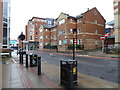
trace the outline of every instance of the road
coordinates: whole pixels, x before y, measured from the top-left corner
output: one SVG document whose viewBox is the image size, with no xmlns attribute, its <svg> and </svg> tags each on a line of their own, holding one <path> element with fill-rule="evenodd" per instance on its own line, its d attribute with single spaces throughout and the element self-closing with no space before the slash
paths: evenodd
<svg viewBox="0 0 120 90">
<path fill-rule="evenodd" d="M 92 57 L 87 57 L 83 55 L 79 55 L 81 56 L 76 56 L 76 59 L 78 63 L 78 72 L 79 72 L 89 75 L 93 76 L 98 77 L 105 80 L 114 82 L 118 83 L 118 60 L 116 59 L 111 59 L 113 58 L 109 59 L 111 58 L 108 59 Z M 42 58 L 42 61 L 44 61 L 51 64 L 58 66 L 60 66 L 60 59 L 72 59 L 72 55 L 63 53 L 62 54 L 60 53 L 56 53 L 46 52 L 40 51 L 42 52 L 36 52 L 39 53 Z"/>
<path fill-rule="evenodd" d="M 82 73 L 96 77 L 109 81 L 113 82 L 118 83 L 118 60 L 113 58 L 112 60 L 112 58 L 108 58 L 107 60 L 107 58 L 91 57 L 84 55 L 79 55 L 75 57 L 77 58 L 76 59 L 78 63 L 78 72 Z M 41 57 L 42 58 L 41 60 L 42 62 L 46 62 L 47 65 L 47 63 L 49 64 L 57 66 L 60 66 L 60 59 L 72 59 L 72 52 L 71 54 L 59 53 L 55 53 L 42 51 L 38 51 L 34 53 L 38 53 Z M 49 70 L 49 67 L 48 68 Z"/>
</svg>

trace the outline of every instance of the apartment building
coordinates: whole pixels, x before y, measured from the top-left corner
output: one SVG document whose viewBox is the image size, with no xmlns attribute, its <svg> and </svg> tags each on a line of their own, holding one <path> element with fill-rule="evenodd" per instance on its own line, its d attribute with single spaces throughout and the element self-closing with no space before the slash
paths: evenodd
<svg viewBox="0 0 120 90">
<path fill-rule="evenodd" d="M 0 14 L 0 39 L 1 37 L 0 42 L 0 49 L 2 50 L 2 54 L 7 53 L 5 54 L 10 53 L 10 0 L 0 0 L 0 9 L 1 7 Z"/>
<path fill-rule="evenodd" d="M 115 25 L 114 23 L 115 35 L 115 45 L 120 48 L 120 0 L 114 0 L 113 5 L 114 3 L 114 17 Z"/>
<path fill-rule="evenodd" d="M 40 48 L 39 47 L 39 36 L 40 38 L 39 34 L 40 36 L 39 32 L 42 32 L 40 31 L 43 25 L 46 24 L 46 20 L 43 18 L 33 17 L 32 19 L 28 21 L 28 23 L 25 28 L 26 28 L 25 31 L 26 29 L 25 33 L 26 32 L 25 36 L 26 34 L 26 42 L 27 40 L 26 45 L 27 50 L 31 49 L 29 50 L 31 50 Z"/>
<path fill-rule="evenodd" d="M 102 15 L 100 13 L 97 9 L 98 8 L 93 8 L 90 10 L 86 11 L 86 12 L 79 15 L 75 17 L 68 15 L 70 14 L 62 13 L 60 14 L 57 19 L 45 19 L 46 23 L 41 25 L 39 28 L 39 36 L 38 34 L 39 40 L 39 48 L 44 48 L 48 45 L 49 46 L 57 46 L 58 51 L 68 51 L 69 45 L 70 47 L 73 43 L 73 38 L 75 38 L 75 41 L 78 43 L 75 45 L 80 45 L 86 49 L 93 49 L 102 47 L 101 44 L 100 36 L 104 35 L 105 33 L 105 22 L 106 22 Z M 73 30 L 75 30 L 74 32 L 73 34 Z M 36 33 L 32 34 L 35 35 L 35 34 Z M 29 26 L 28 24 L 27 27 Z M 28 39 L 27 41 L 29 41 Z M 28 37 L 29 39 L 29 36 Z"/>
<path fill-rule="evenodd" d="M 73 37 L 74 37 L 72 29 L 73 30 L 75 28 L 77 29 L 75 33 L 75 37 L 76 39 L 77 45 L 83 45 L 84 47 L 84 49 L 92 49 L 99 48 L 101 47 L 101 43 L 100 36 L 104 35 L 105 31 L 105 22 L 106 22 L 102 15 L 100 13 L 96 8 L 91 8 L 93 9 L 86 11 L 88 12 L 83 13 L 76 17 L 71 16 L 67 14 L 61 13 L 59 17 L 57 19 L 58 24 L 57 29 L 58 33 L 57 37 L 58 41 L 58 49 L 64 51 L 62 50 L 67 50 L 68 46 L 72 44 L 73 44 Z"/>
</svg>

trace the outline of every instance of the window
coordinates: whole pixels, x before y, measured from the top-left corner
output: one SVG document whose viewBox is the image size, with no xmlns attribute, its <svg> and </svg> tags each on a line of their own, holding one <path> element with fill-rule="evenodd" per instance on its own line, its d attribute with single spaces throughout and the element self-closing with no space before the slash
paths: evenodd
<svg viewBox="0 0 120 90">
<path fill-rule="evenodd" d="M 70 23 L 71 22 L 74 20 L 70 19 Z"/>
<path fill-rule="evenodd" d="M 40 43 L 40 46 L 43 46 L 43 43 Z"/>
<path fill-rule="evenodd" d="M 96 29 L 95 34 L 98 34 L 98 31 Z"/>
<path fill-rule="evenodd" d="M 62 45 L 62 40 L 59 40 L 59 45 Z"/>
<path fill-rule="evenodd" d="M 79 46 L 81 44 L 81 40 L 79 40 L 77 42 Z"/>
<path fill-rule="evenodd" d="M 30 40 L 32 40 L 32 36 L 30 36 Z"/>
<path fill-rule="evenodd" d="M 60 25 L 64 23 L 65 23 L 65 19 L 63 19 L 59 21 L 59 25 Z"/>
<path fill-rule="evenodd" d="M 80 21 L 80 19 L 77 19 L 77 23 L 81 22 Z"/>
<path fill-rule="evenodd" d="M 40 36 L 40 39 L 43 39 L 43 36 Z"/>
<path fill-rule="evenodd" d="M 38 33 L 39 32 L 36 32 L 36 36 Z"/>
<path fill-rule="evenodd" d="M 97 20 L 94 20 L 94 24 L 97 24 Z"/>
<path fill-rule="evenodd" d="M 73 33 L 73 29 L 70 29 L 70 33 Z"/>
<path fill-rule="evenodd" d="M 30 35 L 33 35 L 33 32 L 30 32 Z"/>
<path fill-rule="evenodd" d="M 71 38 L 70 43 L 73 44 L 73 40 Z"/>
<path fill-rule="evenodd" d="M 39 30 L 37 27 L 36 30 Z"/>
<path fill-rule="evenodd" d="M 59 33 L 59 35 L 61 35 L 65 34 L 65 30 L 60 30 Z"/>
<path fill-rule="evenodd" d="M 94 15 L 97 15 L 97 11 L 94 11 Z"/>
<path fill-rule="evenodd" d="M 77 32 L 79 33 L 77 34 L 81 33 L 81 31 L 79 28 Z"/>
<path fill-rule="evenodd" d="M 40 24 L 36 23 L 36 26 Z"/>
<path fill-rule="evenodd" d="M 43 32 L 43 29 L 40 29 L 40 32 Z"/>
<path fill-rule="evenodd" d="M 95 43 L 95 45 L 98 45 L 98 40 L 96 40 Z"/>
<path fill-rule="evenodd" d="M 38 37 L 35 38 L 38 39 Z"/>
</svg>

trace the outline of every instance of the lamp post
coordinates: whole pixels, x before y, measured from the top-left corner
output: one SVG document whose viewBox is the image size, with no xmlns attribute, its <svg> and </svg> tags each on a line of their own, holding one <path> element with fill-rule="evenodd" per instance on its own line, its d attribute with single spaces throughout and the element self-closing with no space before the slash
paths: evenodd
<svg viewBox="0 0 120 90">
<path fill-rule="evenodd" d="M 22 31 L 21 33 L 18 37 L 18 38 L 22 43 L 22 47 L 21 58 L 20 62 L 21 61 L 20 63 L 24 64 L 23 63 L 23 40 L 25 40 L 25 36 Z"/>
<path fill-rule="evenodd" d="M 75 45 L 77 41 L 76 40 L 75 31 L 77 35 L 77 29 L 75 27 L 73 30 L 73 60 L 75 60 L 75 51 L 76 45 Z"/>
</svg>

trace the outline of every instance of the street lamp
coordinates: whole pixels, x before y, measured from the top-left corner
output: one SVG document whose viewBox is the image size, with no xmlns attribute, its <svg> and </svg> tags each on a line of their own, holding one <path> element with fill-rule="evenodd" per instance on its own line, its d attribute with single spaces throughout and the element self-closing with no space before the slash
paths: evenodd
<svg viewBox="0 0 120 90">
<path fill-rule="evenodd" d="M 23 40 L 25 40 L 25 36 L 22 31 L 21 33 L 18 37 L 18 38 L 22 43 L 22 47 L 21 58 L 21 62 L 19 62 L 23 64 Z"/>
</svg>

